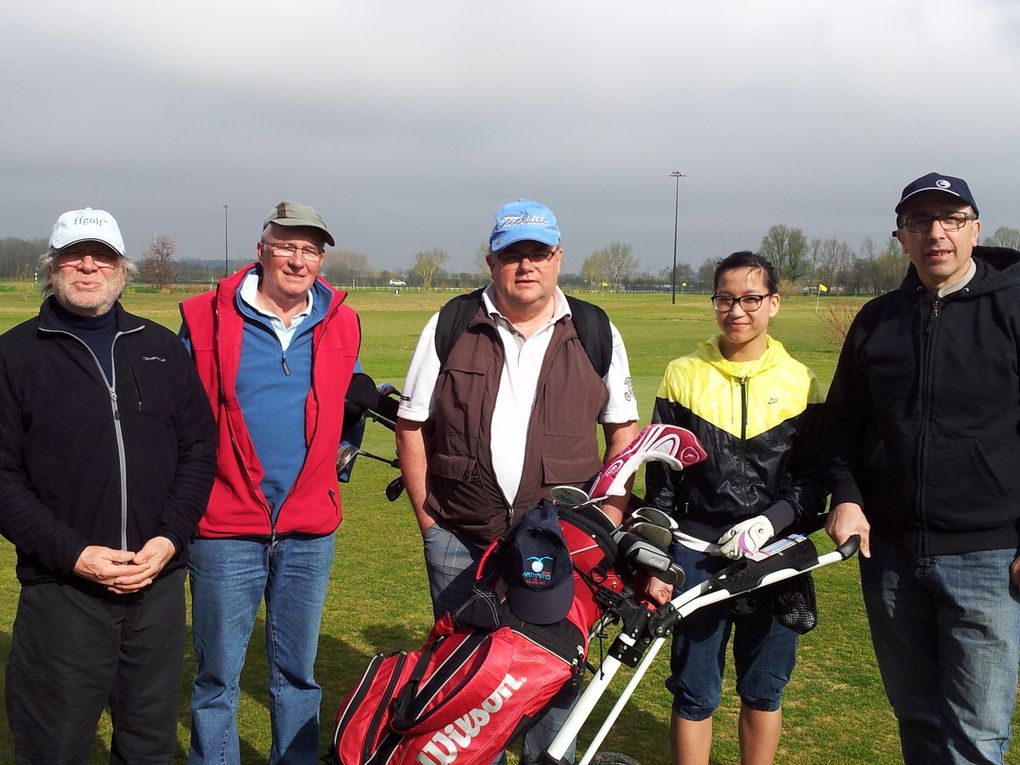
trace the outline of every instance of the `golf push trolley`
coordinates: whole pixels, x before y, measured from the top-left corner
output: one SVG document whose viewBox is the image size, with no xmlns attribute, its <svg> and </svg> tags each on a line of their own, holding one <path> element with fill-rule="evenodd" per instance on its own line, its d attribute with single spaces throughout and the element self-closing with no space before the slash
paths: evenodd
<svg viewBox="0 0 1020 765">
<path fill-rule="evenodd" d="M 600 508 L 606 499 L 627 494 L 626 484 L 644 462 L 660 461 L 679 471 L 708 457 L 694 434 L 678 426 L 652 425 L 598 473 L 588 491 L 560 486 L 531 514 L 556 517 L 570 560 L 574 585 L 573 601 L 565 617 L 554 624 L 533 624 L 517 618 L 507 606 L 506 581 L 519 524 L 489 547 L 476 575 L 479 590 L 474 606 L 440 618 L 421 650 L 376 656 L 338 710 L 331 749 L 324 760 L 339 765 L 489 765 L 502 749 L 525 732 L 564 685 L 579 682 L 586 668 L 592 673 L 562 728 L 541 758 L 545 765 L 567 765 L 566 754 L 621 666 L 635 670 L 580 758 L 577 765 L 637 765 L 629 756 L 598 752 L 605 739 L 676 624 L 700 608 L 735 598 L 848 558 L 857 551 L 857 537 L 822 555 L 804 534 L 788 534 L 723 569 L 696 587 L 683 591 L 684 572 L 672 562 L 667 549 L 675 541 L 710 553 L 715 546 L 682 534 L 670 516 L 653 508 L 636 509 L 617 527 Z M 639 598 L 633 583 L 649 575 L 672 585 L 676 597 L 655 609 Z M 619 631 L 598 668 L 588 664 L 589 639 L 619 624 Z"/>
</svg>

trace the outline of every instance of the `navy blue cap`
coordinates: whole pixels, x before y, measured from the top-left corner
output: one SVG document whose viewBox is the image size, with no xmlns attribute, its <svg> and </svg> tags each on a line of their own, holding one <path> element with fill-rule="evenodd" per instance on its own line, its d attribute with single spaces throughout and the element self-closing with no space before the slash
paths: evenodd
<svg viewBox="0 0 1020 765">
<path fill-rule="evenodd" d="M 921 193 L 931 191 L 941 192 L 957 197 L 963 202 L 972 207 L 976 216 L 980 213 L 966 182 L 962 179 L 935 172 L 931 172 L 913 181 L 903 189 L 900 200 L 894 211 L 899 214 L 907 201 L 914 196 Z"/>
<path fill-rule="evenodd" d="M 510 569 L 507 576 L 507 602 L 513 614 L 524 621 L 536 624 L 552 624 L 564 618 L 570 609 L 574 594 L 573 568 L 555 507 L 550 503 L 543 503 L 524 516 L 511 542 Z"/>
</svg>

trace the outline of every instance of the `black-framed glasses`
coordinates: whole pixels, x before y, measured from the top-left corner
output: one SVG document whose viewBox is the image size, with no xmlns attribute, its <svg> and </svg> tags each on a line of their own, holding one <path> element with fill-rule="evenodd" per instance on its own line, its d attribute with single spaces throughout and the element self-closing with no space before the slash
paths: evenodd
<svg viewBox="0 0 1020 765">
<path fill-rule="evenodd" d="M 970 213 L 954 212 L 933 216 L 910 216 L 903 219 L 902 227 L 911 233 L 927 233 L 931 228 L 933 222 L 938 221 L 943 230 L 947 232 L 954 232 L 963 228 L 969 220 L 977 220 L 977 216 Z"/>
<path fill-rule="evenodd" d="M 496 254 L 501 265 L 510 265 L 519 266 L 526 257 L 533 265 L 542 266 L 552 260 L 559 250 L 558 246 L 547 249 L 540 249 L 529 252 L 511 251 L 505 251 Z"/>
<path fill-rule="evenodd" d="M 711 296 L 711 301 L 713 306 L 716 311 L 724 313 L 732 310 L 734 304 L 739 304 L 744 311 L 749 313 L 757 311 L 760 307 L 763 301 L 771 295 L 769 294 L 748 294 L 737 297 L 729 295 L 725 295 L 715 294 Z"/>
<path fill-rule="evenodd" d="M 263 240 L 263 243 L 270 248 L 274 257 L 289 258 L 300 252 L 306 260 L 313 261 L 319 261 L 323 256 L 323 251 L 321 248 L 312 246 L 297 246 L 289 242 L 274 242 Z"/>
</svg>

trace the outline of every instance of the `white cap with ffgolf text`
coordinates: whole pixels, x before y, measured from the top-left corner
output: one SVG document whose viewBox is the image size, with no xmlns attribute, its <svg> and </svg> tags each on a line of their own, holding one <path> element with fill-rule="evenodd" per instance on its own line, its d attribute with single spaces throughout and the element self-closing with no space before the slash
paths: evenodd
<svg viewBox="0 0 1020 765">
<path fill-rule="evenodd" d="M 57 251 L 74 244 L 86 241 L 95 241 L 106 245 L 123 258 L 125 254 L 125 247 L 119 227 L 114 217 L 104 210 L 85 208 L 84 209 L 68 211 L 60 215 L 53 228 L 49 243 L 51 249 Z"/>
</svg>

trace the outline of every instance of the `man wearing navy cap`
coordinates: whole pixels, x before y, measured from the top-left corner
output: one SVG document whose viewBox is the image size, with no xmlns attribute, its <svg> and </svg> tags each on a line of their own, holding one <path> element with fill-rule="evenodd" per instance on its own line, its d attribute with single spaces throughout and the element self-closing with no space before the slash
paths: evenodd
<svg viewBox="0 0 1020 765">
<path fill-rule="evenodd" d="M 936 763 L 1002 763 L 1009 740 L 1020 653 L 1020 558 L 1020 474 L 1016 462 L 1020 449 L 1020 253 L 1006 248 L 977 246 L 981 223 L 976 203 L 966 181 L 931 172 L 906 186 L 896 207 L 896 235 L 911 262 L 902 286 L 865 304 L 848 331 L 828 397 L 833 477 L 831 513 L 827 531 L 837 543 L 861 535 L 861 583 L 875 650 L 888 697 L 898 721 L 903 756 L 906 765 Z"/>
<path fill-rule="evenodd" d="M 564 255 L 556 218 L 546 206 L 523 198 L 498 209 L 486 259 L 493 280 L 484 290 L 454 299 L 426 324 L 411 361 L 398 414 L 397 441 L 401 468 L 423 538 L 425 562 L 436 616 L 455 610 L 470 597 L 474 568 L 485 547 L 548 495 L 555 485 L 585 486 L 601 467 L 595 423 L 602 423 L 609 458 L 637 437 L 637 408 L 631 388 L 629 366 L 623 341 L 600 308 L 566 297 L 556 285 Z M 526 736 L 521 763 L 535 762 L 560 725 L 561 707 Z M 468 308 L 450 346 L 438 351 L 458 306 Z M 611 349 L 605 369 L 598 369 L 585 344 Z"/>
</svg>

